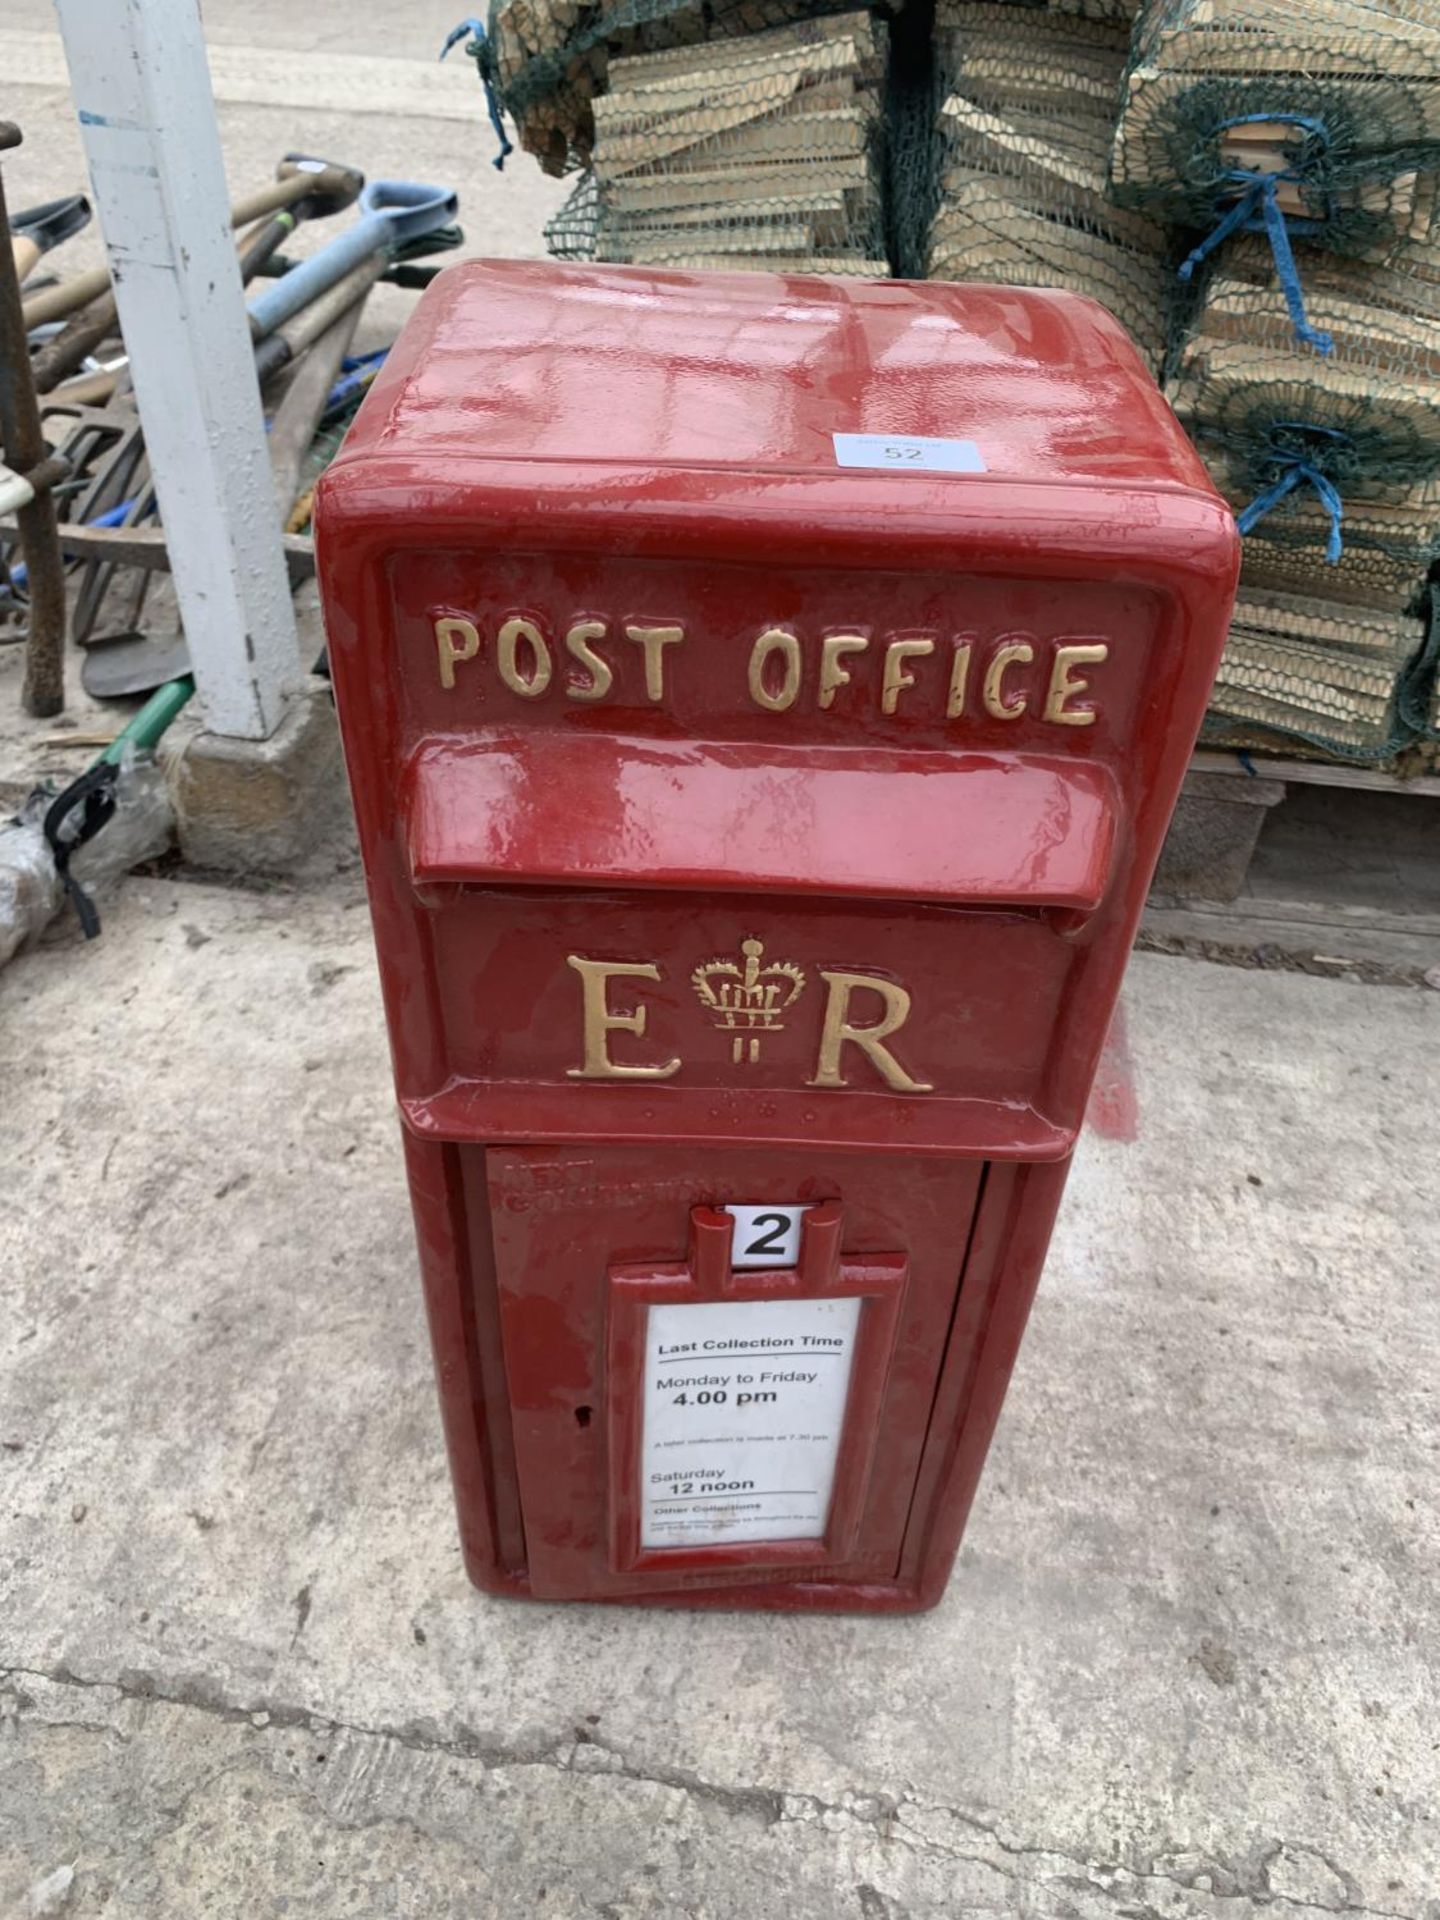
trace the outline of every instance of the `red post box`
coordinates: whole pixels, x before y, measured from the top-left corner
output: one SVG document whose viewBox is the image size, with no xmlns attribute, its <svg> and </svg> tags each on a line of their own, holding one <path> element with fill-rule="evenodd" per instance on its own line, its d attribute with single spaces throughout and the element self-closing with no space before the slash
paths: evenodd
<svg viewBox="0 0 1440 1920">
<path fill-rule="evenodd" d="M 459 265 L 427 292 L 319 492 L 320 569 L 334 678 L 372 907 L 464 1555 L 478 1585 L 510 1595 L 731 1606 L 918 1609 L 942 1593 L 1012 1367 L 1140 909 L 1224 641 L 1238 556 L 1233 523 L 1118 324 L 1085 299 L 991 288 L 517 264 Z"/>
</svg>

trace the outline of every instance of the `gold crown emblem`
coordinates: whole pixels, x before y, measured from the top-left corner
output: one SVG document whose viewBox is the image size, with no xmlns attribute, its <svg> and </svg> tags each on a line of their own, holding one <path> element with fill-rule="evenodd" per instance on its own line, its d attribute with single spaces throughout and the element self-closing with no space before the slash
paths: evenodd
<svg viewBox="0 0 1440 1920">
<path fill-rule="evenodd" d="M 719 1030 L 733 1032 L 732 1062 L 758 1060 L 761 1034 L 783 1030 L 783 1017 L 803 991 L 807 980 L 802 968 L 786 960 L 761 966 L 764 948 L 760 939 L 748 938 L 740 942 L 743 965 L 731 960 L 718 958 L 694 969 L 691 984 Z"/>
</svg>

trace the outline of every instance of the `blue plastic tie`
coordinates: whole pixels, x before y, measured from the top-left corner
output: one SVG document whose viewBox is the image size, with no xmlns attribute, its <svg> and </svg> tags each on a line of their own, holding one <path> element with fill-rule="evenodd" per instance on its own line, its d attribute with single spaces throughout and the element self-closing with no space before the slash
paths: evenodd
<svg viewBox="0 0 1440 1920">
<path fill-rule="evenodd" d="M 1328 356 L 1333 350 L 1333 337 L 1308 323 L 1298 269 L 1294 258 L 1288 222 L 1278 202 L 1279 186 L 1285 182 L 1303 182 L 1303 169 L 1289 167 L 1272 174 L 1260 174 L 1250 169 L 1232 169 L 1224 176 L 1244 189 L 1240 196 L 1224 212 L 1214 228 L 1178 268 L 1181 279 L 1188 282 L 1197 266 L 1219 245 L 1237 230 L 1264 232 L 1269 240 L 1281 286 L 1297 339 Z M 1220 125 L 1219 133 L 1236 126 L 1279 119 L 1304 130 L 1322 147 L 1329 143 L 1325 122 L 1314 116 L 1272 112 L 1239 116 Z M 1316 222 L 1301 223 L 1309 230 Z"/>
<path fill-rule="evenodd" d="M 1284 174 L 1256 174 L 1239 169 L 1228 176 L 1245 184 L 1245 190 L 1179 267 L 1179 278 L 1189 282 L 1196 268 L 1226 239 L 1237 230 L 1263 231 L 1269 239 L 1280 285 L 1297 339 L 1327 356 L 1334 351 L 1332 335 L 1308 323 L 1303 292 L 1284 213 L 1277 201 Z"/>
<path fill-rule="evenodd" d="M 496 170 L 503 171 L 506 159 L 515 149 L 505 130 L 500 103 L 491 79 L 487 76 L 481 63 L 481 53 L 487 42 L 486 28 L 477 17 L 467 17 L 451 30 L 442 47 L 439 58 L 442 62 L 453 47 L 463 40 L 467 41 L 466 52 L 474 58 L 484 91 L 489 118 L 499 143 L 499 151 L 492 164 Z"/>
<path fill-rule="evenodd" d="M 1269 239 L 1282 291 L 1297 339 L 1326 356 L 1333 352 L 1333 338 L 1328 332 L 1311 326 L 1307 318 L 1299 273 L 1293 253 L 1286 217 L 1278 202 L 1279 177 L 1274 175 L 1261 176 L 1259 209 L 1264 229 Z"/>
<path fill-rule="evenodd" d="M 1268 176 L 1246 175 L 1247 191 L 1230 205 L 1214 227 L 1209 231 L 1178 268 L 1180 280 L 1188 282 L 1205 259 L 1236 231 L 1250 226 L 1256 212 L 1258 197 L 1263 193 L 1263 182 Z"/>
<path fill-rule="evenodd" d="M 1249 534 L 1266 515 L 1301 484 L 1307 483 L 1312 486 L 1329 517 L 1330 525 L 1325 554 L 1326 564 L 1338 565 L 1343 553 L 1342 523 L 1344 515 L 1343 499 L 1334 484 L 1309 461 L 1297 455 L 1291 457 L 1280 477 L 1253 500 L 1237 517 L 1237 527 L 1242 536 Z"/>
</svg>

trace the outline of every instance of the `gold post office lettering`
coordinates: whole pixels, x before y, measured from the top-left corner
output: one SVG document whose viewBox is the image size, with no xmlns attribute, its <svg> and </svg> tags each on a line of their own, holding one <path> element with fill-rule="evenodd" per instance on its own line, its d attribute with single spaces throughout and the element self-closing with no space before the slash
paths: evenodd
<svg viewBox="0 0 1440 1920">
<path fill-rule="evenodd" d="M 908 1071 L 890 1044 L 908 1021 L 912 1004 L 910 992 L 894 981 L 877 974 L 821 968 L 816 970 L 825 994 L 817 1050 L 807 1086 L 834 1090 L 851 1084 L 851 1070 L 864 1067 L 897 1092 L 929 1092 L 934 1087 Z M 685 1064 L 680 1056 L 646 1058 L 636 1043 L 645 1040 L 648 1014 L 641 983 L 662 983 L 666 975 L 656 961 L 606 962 L 571 953 L 566 962 L 580 980 L 581 1063 L 566 1070 L 572 1079 L 634 1082 L 671 1079 Z M 805 970 L 792 961 L 768 959 L 763 941 L 749 936 L 741 941 L 738 960 L 723 956 L 700 963 L 690 975 L 690 986 L 714 1027 L 730 1039 L 730 1064 L 739 1067 L 758 1062 L 764 1036 L 784 1031 L 787 1016 L 809 985 Z M 612 1044 L 612 1035 L 630 1035 L 628 1042 Z"/>
<path fill-rule="evenodd" d="M 1109 659 L 1108 642 L 1089 635 L 1045 639 L 1017 631 L 1001 634 L 835 631 L 805 637 L 790 623 L 765 626 L 737 651 L 737 697 L 759 712 L 779 714 L 856 712 L 867 701 L 884 716 L 933 715 L 954 722 L 973 717 L 1009 723 L 1027 716 L 1041 725 L 1072 728 L 1093 726 L 1099 712 L 1089 676 Z M 449 694 L 488 686 L 525 703 L 556 700 L 646 707 L 665 705 L 684 669 L 686 631 L 680 623 L 581 617 L 554 631 L 532 612 L 514 612 L 487 634 L 469 617 L 448 613 L 433 617 L 434 664 L 439 687 Z"/>
</svg>

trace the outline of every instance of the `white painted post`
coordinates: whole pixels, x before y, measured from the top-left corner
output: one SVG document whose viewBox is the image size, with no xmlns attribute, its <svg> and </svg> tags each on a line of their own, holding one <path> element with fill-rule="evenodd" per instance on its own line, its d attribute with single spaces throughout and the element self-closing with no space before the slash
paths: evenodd
<svg viewBox="0 0 1440 1920">
<path fill-rule="evenodd" d="M 197 0 L 55 0 L 72 84 L 192 664 L 209 731 L 243 738 L 266 739 L 281 722 L 284 691 L 301 677 L 298 645 L 229 213 L 228 198 Z"/>
</svg>

